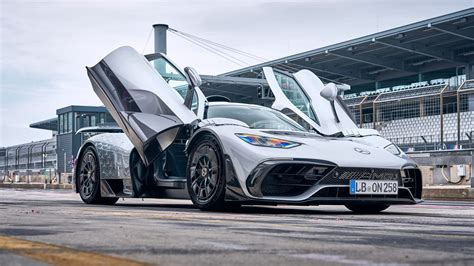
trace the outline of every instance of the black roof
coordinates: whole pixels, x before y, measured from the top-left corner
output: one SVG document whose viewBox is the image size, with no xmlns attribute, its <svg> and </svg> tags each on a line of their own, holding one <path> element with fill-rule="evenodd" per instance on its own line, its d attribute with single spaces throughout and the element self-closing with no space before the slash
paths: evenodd
<svg viewBox="0 0 474 266">
<path fill-rule="evenodd" d="M 57 131 L 58 125 L 58 118 L 56 117 L 57 118 L 53 118 L 37 122 L 30 124 L 30 128 L 44 129 L 47 130 Z"/>
<path fill-rule="evenodd" d="M 58 109 L 57 108 L 56 114 L 61 114 L 69 112 L 82 112 L 89 113 L 87 112 L 94 113 L 103 113 L 107 112 L 106 108 L 103 106 L 84 106 L 73 105 L 65 107 Z"/>
</svg>

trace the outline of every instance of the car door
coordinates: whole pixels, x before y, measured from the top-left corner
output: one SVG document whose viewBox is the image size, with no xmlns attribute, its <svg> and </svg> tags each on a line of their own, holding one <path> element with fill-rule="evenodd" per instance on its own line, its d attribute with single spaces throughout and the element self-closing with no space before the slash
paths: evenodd
<svg viewBox="0 0 474 266">
<path fill-rule="evenodd" d="M 296 121 L 307 129 L 312 129 L 322 133 L 322 129 L 319 123 L 319 120 L 315 113 L 311 103 L 311 100 L 294 78 L 282 72 L 276 71 L 269 67 L 263 67 L 263 71 L 268 84 L 275 98 L 271 108 L 279 110 Z"/>
<path fill-rule="evenodd" d="M 191 105 L 187 107 L 192 110 L 196 114 L 199 119 L 203 119 L 204 115 L 205 108 L 208 103 L 206 97 L 200 89 L 199 87 L 195 87 L 190 93 L 189 90 L 189 85 L 187 81 L 184 73 L 170 58 L 163 54 L 159 53 L 150 54 L 144 56 L 152 65 L 155 69 L 160 75 L 179 95 L 182 103 L 186 102 L 186 97 L 192 97 L 191 102 L 190 100 Z"/>
<path fill-rule="evenodd" d="M 281 71 L 275 70 L 270 67 L 263 67 L 265 77 L 275 97 L 272 107 L 285 113 L 286 114 L 290 113 L 290 116 L 308 129 L 312 129 L 324 135 L 332 135 L 347 130 L 357 129 L 356 125 L 351 118 L 340 99 L 336 99 L 335 106 L 339 121 L 336 120 L 329 101 L 322 97 L 320 93 L 324 86 L 320 79 L 310 71 L 306 70 L 302 70 L 294 74 L 285 73 Z"/>
<path fill-rule="evenodd" d="M 183 74 L 169 61 L 161 56 L 159 61 L 150 63 L 145 57 L 130 47 L 120 47 L 109 54 L 96 65 L 87 69 L 88 74 L 95 92 L 118 124 L 131 141 L 146 165 L 148 165 L 164 150 L 173 142 L 181 126 L 195 122 L 198 118 L 195 112 L 185 106 L 182 94 L 189 95 L 195 95 L 196 88 L 191 88 L 191 93 L 186 93 L 189 88 Z M 174 87 L 170 85 L 170 76 L 174 77 Z M 165 71 L 161 74 L 156 70 L 161 69 Z M 167 69 L 170 75 L 165 75 Z"/>
<path fill-rule="evenodd" d="M 320 120 L 321 126 L 330 131 L 344 131 L 358 129 L 358 127 L 354 121 L 349 111 L 339 96 L 335 99 L 334 104 L 338 119 L 336 119 L 335 115 L 332 111 L 331 102 L 319 95 L 325 86 L 319 78 L 311 71 L 304 69 L 293 74 L 294 77 L 306 92 L 311 99 L 312 104 Z"/>
</svg>

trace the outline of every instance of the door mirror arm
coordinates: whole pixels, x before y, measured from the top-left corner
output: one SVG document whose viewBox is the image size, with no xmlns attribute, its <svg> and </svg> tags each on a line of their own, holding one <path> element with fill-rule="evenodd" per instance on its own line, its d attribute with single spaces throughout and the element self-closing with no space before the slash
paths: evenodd
<svg viewBox="0 0 474 266">
<path fill-rule="evenodd" d="M 330 101 L 331 108 L 335 118 L 336 122 L 339 123 L 340 121 L 335 106 L 335 101 L 338 95 L 338 89 L 334 83 L 328 83 L 320 93 L 321 96 L 329 101 Z"/>
<path fill-rule="evenodd" d="M 335 117 L 336 122 L 339 123 L 340 121 L 340 120 L 336 111 L 335 104 L 334 100 L 333 100 L 331 101 L 330 102 L 332 111 Z"/>
<path fill-rule="evenodd" d="M 194 94 L 194 88 L 197 87 L 201 86 L 202 82 L 201 78 L 197 71 L 194 68 L 190 67 L 185 67 L 184 70 L 186 77 L 187 82 L 189 85 L 187 94 L 184 102 L 185 106 L 191 109 L 192 101 Z"/>
<path fill-rule="evenodd" d="M 192 105 L 192 101 L 194 94 L 194 86 L 193 88 L 190 84 L 188 87 L 188 90 L 185 98 L 184 105 L 190 109 L 191 109 Z"/>
</svg>

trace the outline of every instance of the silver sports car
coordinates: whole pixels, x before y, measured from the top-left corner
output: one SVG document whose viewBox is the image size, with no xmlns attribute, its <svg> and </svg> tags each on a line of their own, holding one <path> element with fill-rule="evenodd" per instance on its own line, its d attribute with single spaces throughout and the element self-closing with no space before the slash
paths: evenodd
<svg viewBox="0 0 474 266">
<path fill-rule="evenodd" d="M 291 204 L 306 205 L 337 204 L 344 205 L 354 212 L 373 213 L 379 212 L 394 204 L 415 204 L 421 200 L 421 172 L 413 162 L 395 145 L 384 139 L 374 130 L 358 129 L 345 106 L 338 95 L 341 89 L 331 83 L 325 86 L 312 72 L 304 70 L 293 75 L 268 68 L 263 70 L 274 100 L 270 107 L 214 100 L 225 97 L 206 98 L 200 89 L 201 79 L 194 69 L 188 67 L 182 71 L 165 56 L 161 54 L 143 56 L 130 47 L 122 47 L 115 50 L 94 66 L 86 69 L 94 90 L 115 120 L 120 128 L 84 129 L 80 132 L 96 131 L 101 133 L 87 139 L 78 152 L 74 173 L 75 189 L 86 204 L 113 204 L 121 197 L 190 198 L 195 206 L 202 210 L 213 210 L 245 204 Z"/>
</svg>

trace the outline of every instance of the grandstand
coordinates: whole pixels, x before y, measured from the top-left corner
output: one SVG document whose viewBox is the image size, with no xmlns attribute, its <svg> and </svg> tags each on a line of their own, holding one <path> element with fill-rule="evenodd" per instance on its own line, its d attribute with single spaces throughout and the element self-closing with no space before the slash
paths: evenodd
<svg viewBox="0 0 474 266">
<path fill-rule="evenodd" d="M 305 69 L 311 70 L 324 81 L 349 84 L 352 90 L 342 96 L 360 127 L 377 129 L 384 136 L 408 151 L 456 149 L 473 149 L 474 112 L 474 8 L 464 10 L 332 45 L 289 56 L 222 74 L 222 77 L 261 79 L 263 75 L 260 68 L 268 66 L 292 73 Z"/>
</svg>

